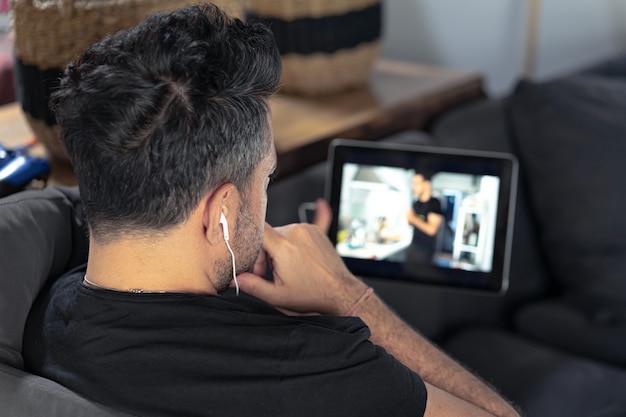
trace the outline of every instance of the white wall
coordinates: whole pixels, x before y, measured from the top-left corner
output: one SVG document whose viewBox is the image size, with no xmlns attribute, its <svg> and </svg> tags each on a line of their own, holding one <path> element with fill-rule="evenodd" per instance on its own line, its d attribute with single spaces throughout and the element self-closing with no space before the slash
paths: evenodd
<svg viewBox="0 0 626 417">
<path fill-rule="evenodd" d="M 382 53 L 383 57 L 476 70 L 486 75 L 486 90 L 493 95 L 505 94 L 523 74 L 527 19 L 527 10 L 530 0 L 384 0 L 384 32 Z M 536 79 L 544 79 L 578 69 L 626 50 L 626 0 L 541 0 L 533 74 Z"/>
<path fill-rule="evenodd" d="M 543 0 L 538 41 L 539 46 L 536 56 L 536 75 L 540 78 L 547 78 L 554 74 L 566 72 L 572 69 L 578 69 L 610 57 L 626 49 L 626 1 L 622 0 Z"/>
</svg>

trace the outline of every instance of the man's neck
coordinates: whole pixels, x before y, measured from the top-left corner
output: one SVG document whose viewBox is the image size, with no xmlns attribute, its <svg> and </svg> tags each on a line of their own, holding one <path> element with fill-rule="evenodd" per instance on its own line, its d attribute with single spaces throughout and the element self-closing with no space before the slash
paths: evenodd
<svg viewBox="0 0 626 417">
<path fill-rule="evenodd" d="M 148 239 L 138 238 L 124 238 L 116 240 L 112 243 L 100 244 L 92 238 L 90 244 L 89 257 L 86 274 L 90 282 L 97 286 L 124 292 L 174 292 L 212 294 L 216 294 L 215 288 L 199 262 L 194 262 L 195 249 L 174 236 L 163 238 Z"/>
</svg>

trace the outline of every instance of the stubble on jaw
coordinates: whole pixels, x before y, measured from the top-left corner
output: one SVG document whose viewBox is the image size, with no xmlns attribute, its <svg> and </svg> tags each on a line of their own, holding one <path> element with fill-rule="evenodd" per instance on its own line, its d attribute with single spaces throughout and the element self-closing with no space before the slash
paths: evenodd
<svg viewBox="0 0 626 417">
<path fill-rule="evenodd" d="M 246 272 L 252 272 L 262 248 L 263 238 L 263 229 L 258 229 L 253 220 L 246 199 L 242 199 L 239 209 L 235 231 L 236 240 L 237 244 L 231 245 L 235 258 L 236 275 Z M 217 279 L 214 283 L 215 288 L 218 293 L 222 293 L 228 290 L 233 279 L 233 273 L 232 262 L 230 252 L 228 258 L 220 260 L 216 263 L 215 270 Z"/>
</svg>

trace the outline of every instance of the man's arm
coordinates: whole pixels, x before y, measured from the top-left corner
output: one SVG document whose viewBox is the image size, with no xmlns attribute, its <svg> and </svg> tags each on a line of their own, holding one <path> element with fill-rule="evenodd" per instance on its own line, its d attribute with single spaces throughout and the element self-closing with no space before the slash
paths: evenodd
<svg viewBox="0 0 626 417">
<path fill-rule="evenodd" d="M 483 382 L 466 370 L 405 323 L 395 314 L 377 296 L 373 295 L 362 305 L 355 312 L 368 326 L 372 332 L 371 341 L 383 347 L 396 358 L 419 375 L 431 387 L 427 386 L 430 399 L 435 387 L 443 392 L 437 394 L 444 399 L 452 400 L 459 399 L 476 406 L 496 416 L 518 416 L 517 412 L 495 392 Z M 446 398 L 445 393 L 450 394 L 455 398 Z"/>
<path fill-rule="evenodd" d="M 255 274 L 241 274 L 238 278 L 240 288 L 280 309 L 301 313 L 316 312 L 337 315 L 344 315 L 367 289 L 366 285 L 349 272 L 324 234 L 319 228 L 309 225 L 292 225 L 275 229 L 266 224 L 263 255 L 255 268 Z M 425 416 L 446 416 L 450 415 L 477 416 L 519 416 L 513 408 L 486 385 L 444 354 L 397 317 L 375 294 L 358 306 L 356 313 L 369 326 L 372 334 L 371 341 L 383 347 L 406 366 L 420 375 L 426 384 L 429 397 Z M 269 260 L 273 270 L 274 280 L 270 282 L 262 278 L 266 256 Z"/>
<path fill-rule="evenodd" d="M 409 223 L 417 228 L 424 233 L 430 236 L 434 236 L 438 231 L 442 221 L 443 216 L 439 214 L 431 212 L 427 214 L 427 219 L 425 220 L 422 219 L 414 213 L 412 209 L 407 213 L 406 218 Z"/>
</svg>

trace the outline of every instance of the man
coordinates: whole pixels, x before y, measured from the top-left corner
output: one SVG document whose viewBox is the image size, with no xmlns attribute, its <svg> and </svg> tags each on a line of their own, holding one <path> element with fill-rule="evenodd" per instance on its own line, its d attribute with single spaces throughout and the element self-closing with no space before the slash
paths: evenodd
<svg viewBox="0 0 626 417">
<path fill-rule="evenodd" d="M 432 185 L 430 179 L 425 177 L 424 174 L 418 173 L 413 176 L 412 183 L 412 188 L 415 199 L 412 209 L 408 211 L 406 217 L 409 224 L 413 226 L 414 230 L 411 244 L 407 250 L 406 265 L 416 264 L 417 267 L 431 264 L 435 253 L 436 236 L 442 223 L 443 218 L 443 214 L 440 201 L 432 196 Z"/>
<path fill-rule="evenodd" d="M 264 225 L 267 186 L 276 164 L 268 102 L 280 76 L 280 58 L 269 29 L 230 19 L 213 6 L 199 6 L 152 17 L 130 31 L 119 33 L 91 47 L 68 69 L 53 102 L 63 137 L 75 166 L 90 232 L 89 265 L 58 280 L 33 312 L 29 321 L 25 356 L 31 370 L 55 380 L 92 399 L 136 415 L 233 416 L 379 416 L 516 415 L 515 411 L 491 390 L 452 361 L 398 319 L 368 287 L 348 272 L 319 227 L 300 224 L 277 229 Z M 266 261 L 273 267 L 273 281 L 263 279 Z"/>
</svg>

